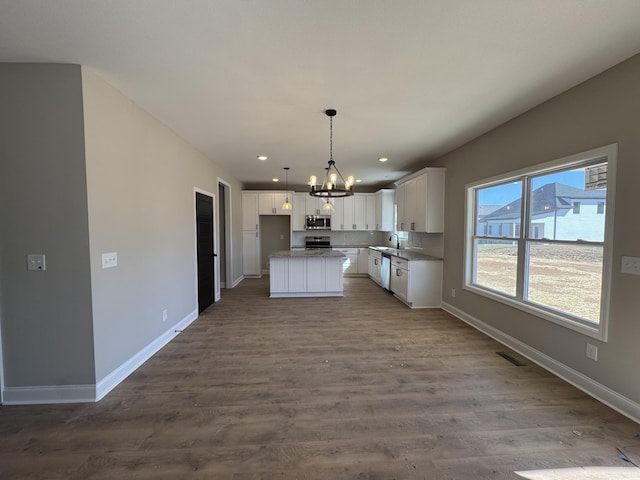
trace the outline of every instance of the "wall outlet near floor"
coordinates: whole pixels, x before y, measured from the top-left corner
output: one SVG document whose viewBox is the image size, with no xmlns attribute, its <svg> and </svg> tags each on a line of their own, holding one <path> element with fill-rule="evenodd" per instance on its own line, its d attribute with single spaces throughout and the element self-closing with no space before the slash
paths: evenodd
<svg viewBox="0 0 640 480">
<path fill-rule="evenodd" d="M 456 296 L 456 292 L 455 288 L 452 288 L 451 291 L 451 297 L 455 298 Z"/>
<path fill-rule="evenodd" d="M 168 310 L 166 309 L 165 308 L 162 312 L 162 317 L 163 321 L 166 321 L 168 318 Z"/>
<path fill-rule="evenodd" d="M 586 357 L 592 359 L 593 361 L 597 361 L 598 347 L 595 345 L 588 343 L 586 345 Z"/>
</svg>

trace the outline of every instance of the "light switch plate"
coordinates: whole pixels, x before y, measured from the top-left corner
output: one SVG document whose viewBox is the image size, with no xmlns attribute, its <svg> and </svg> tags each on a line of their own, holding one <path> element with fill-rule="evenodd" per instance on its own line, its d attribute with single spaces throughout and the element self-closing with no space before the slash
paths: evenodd
<svg viewBox="0 0 640 480">
<path fill-rule="evenodd" d="M 46 270 L 46 263 L 44 254 L 27 254 L 27 266 L 28 270 L 35 271 L 42 271 Z"/>
<path fill-rule="evenodd" d="M 110 253 L 103 253 L 102 256 L 102 267 L 103 269 L 115 267 L 118 265 L 117 254 L 117 252 L 112 252 Z"/>
<path fill-rule="evenodd" d="M 629 274 L 640 275 L 640 257 L 622 256 L 621 267 L 621 272 Z"/>
</svg>

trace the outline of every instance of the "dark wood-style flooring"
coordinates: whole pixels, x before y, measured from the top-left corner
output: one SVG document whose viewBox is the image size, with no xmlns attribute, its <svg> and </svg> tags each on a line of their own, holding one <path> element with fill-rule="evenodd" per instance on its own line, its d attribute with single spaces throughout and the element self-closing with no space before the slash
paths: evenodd
<svg viewBox="0 0 640 480">
<path fill-rule="evenodd" d="M 223 291 L 223 300 L 211 307 L 191 326 L 97 404 L 0 407 L 0 479 L 8 479 L 368 479 L 516 479 L 515 470 L 592 465 L 626 466 L 616 455 L 616 447 L 634 444 L 640 426 L 527 361 L 519 368 L 496 354 L 499 350 L 521 357 L 441 310 L 410 310 L 364 277 L 346 279 L 344 299 L 268 299 L 268 278 L 244 280 L 237 288 Z"/>
</svg>

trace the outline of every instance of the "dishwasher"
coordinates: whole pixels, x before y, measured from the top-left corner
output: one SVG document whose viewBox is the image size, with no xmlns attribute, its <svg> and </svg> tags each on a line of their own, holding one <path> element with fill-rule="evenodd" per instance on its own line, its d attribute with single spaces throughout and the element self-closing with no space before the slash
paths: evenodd
<svg viewBox="0 0 640 480">
<path fill-rule="evenodd" d="M 386 253 L 381 253 L 381 272 L 380 270 L 381 277 L 381 286 L 387 290 L 390 290 L 391 262 L 391 256 Z"/>
</svg>

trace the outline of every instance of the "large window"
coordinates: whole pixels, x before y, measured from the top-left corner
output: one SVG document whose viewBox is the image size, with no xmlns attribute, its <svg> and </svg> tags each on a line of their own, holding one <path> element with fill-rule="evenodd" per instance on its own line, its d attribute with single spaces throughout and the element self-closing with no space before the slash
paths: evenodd
<svg viewBox="0 0 640 480">
<path fill-rule="evenodd" d="M 525 170 L 467 185 L 467 234 L 465 288 L 509 304 L 605 341 L 610 263 L 608 239 L 611 229 L 613 175 L 615 168 L 616 145 L 611 145 Z"/>
</svg>

